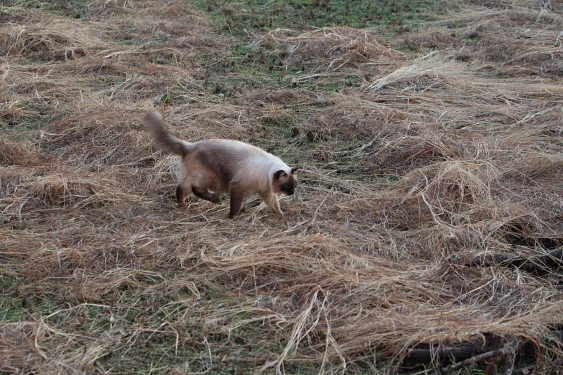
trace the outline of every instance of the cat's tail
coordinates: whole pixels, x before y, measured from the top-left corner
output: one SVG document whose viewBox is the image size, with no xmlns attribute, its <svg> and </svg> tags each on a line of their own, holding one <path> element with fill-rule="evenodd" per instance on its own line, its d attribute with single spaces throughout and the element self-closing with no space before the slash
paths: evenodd
<svg viewBox="0 0 563 375">
<path fill-rule="evenodd" d="M 191 145 L 190 143 L 179 139 L 168 131 L 165 125 L 163 117 L 158 111 L 151 111 L 144 117 L 144 121 L 153 139 L 160 149 L 161 149 L 165 152 L 177 155 L 184 156 L 189 150 Z"/>
</svg>

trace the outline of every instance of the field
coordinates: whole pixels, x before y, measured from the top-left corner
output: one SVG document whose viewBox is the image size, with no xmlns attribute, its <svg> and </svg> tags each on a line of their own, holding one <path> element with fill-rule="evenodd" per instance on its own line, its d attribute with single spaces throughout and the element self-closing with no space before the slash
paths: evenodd
<svg viewBox="0 0 563 375">
<path fill-rule="evenodd" d="M 563 359 L 563 4 L 559 1 L 453 0 L 449 1 L 225 0 L 7 0 L 0 3 L 0 369 L 1 374 L 496 374 L 557 373 Z M 278 156 L 291 166 L 301 166 L 296 197 L 280 197 L 284 216 L 275 216 L 258 197 L 246 200 L 240 217 L 228 219 L 228 197 L 218 205 L 192 197 L 180 208 L 174 197 L 178 159 L 156 149 L 142 122 L 143 115 L 155 108 L 163 113 L 170 131 L 186 140 L 225 138 L 246 141 Z"/>
</svg>

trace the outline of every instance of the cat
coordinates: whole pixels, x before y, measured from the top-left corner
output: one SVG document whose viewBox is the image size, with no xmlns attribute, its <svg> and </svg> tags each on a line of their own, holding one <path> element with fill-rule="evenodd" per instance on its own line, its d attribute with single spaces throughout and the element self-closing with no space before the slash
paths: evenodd
<svg viewBox="0 0 563 375">
<path fill-rule="evenodd" d="M 257 193 L 276 215 L 282 214 L 277 196 L 278 193 L 293 195 L 297 184 L 296 172 L 300 167 L 291 168 L 279 158 L 257 147 L 240 141 L 220 139 L 205 140 L 193 143 L 181 140 L 176 137 L 167 130 L 162 115 L 156 111 L 151 111 L 145 116 L 144 121 L 149 130 L 154 141 L 164 152 L 182 156 L 178 184 L 176 190 L 176 197 L 180 206 L 184 205 L 184 199 L 192 193 L 199 198 L 215 203 L 220 203 L 219 193 L 227 193 L 230 198 L 230 207 L 229 218 L 233 218 L 239 214 L 244 199 Z"/>
</svg>

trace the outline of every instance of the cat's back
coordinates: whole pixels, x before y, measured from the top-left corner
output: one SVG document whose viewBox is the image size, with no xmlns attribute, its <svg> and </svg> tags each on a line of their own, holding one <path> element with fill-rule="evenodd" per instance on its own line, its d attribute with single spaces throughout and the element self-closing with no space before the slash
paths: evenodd
<svg viewBox="0 0 563 375">
<path fill-rule="evenodd" d="M 250 176 L 258 174 L 262 175 L 269 166 L 278 161 L 278 158 L 255 146 L 240 141 L 220 139 L 211 139 L 194 143 L 186 161 L 190 164 L 195 162 L 200 164 L 213 171 L 217 174 L 229 179 L 238 178 L 242 175 Z"/>
<path fill-rule="evenodd" d="M 200 141 L 194 144 L 193 151 L 199 154 L 207 154 L 215 159 L 219 160 L 232 162 L 237 161 L 241 161 L 248 158 L 252 159 L 255 158 L 270 158 L 272 155 L 257 147 L 241 141 L 222 139 L 210 139 L 208 140 Z"/>
</svg>

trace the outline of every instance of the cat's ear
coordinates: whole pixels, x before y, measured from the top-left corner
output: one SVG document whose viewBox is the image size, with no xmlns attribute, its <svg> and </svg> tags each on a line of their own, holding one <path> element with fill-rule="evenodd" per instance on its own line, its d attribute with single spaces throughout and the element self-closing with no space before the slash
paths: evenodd
<svg viewBox="0 0 563 375">
<path fill-rule="evenodd" d="M 298 170 L 302 168 L 299 166 L 297 167 L 295 167 L 291 168 L 291 172 L 292 174 L 296 172 Z"/>
<path fill-rule="evenodd" d="M 278 170 L 278 171 L 274 173 L 274 179 L 277 180 L 281 177 L 287 175 L 285 171 L 283 170 Z"/>
</svg>

